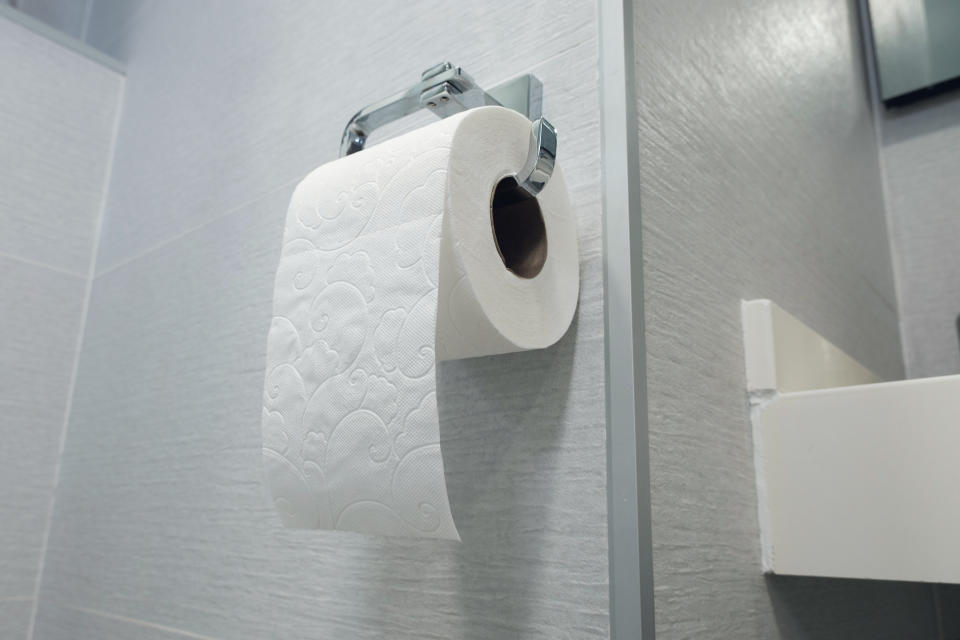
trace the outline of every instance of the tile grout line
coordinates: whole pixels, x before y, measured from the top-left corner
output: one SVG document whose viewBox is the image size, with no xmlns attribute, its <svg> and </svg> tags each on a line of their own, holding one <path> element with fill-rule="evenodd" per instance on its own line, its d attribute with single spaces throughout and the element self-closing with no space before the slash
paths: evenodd
<svg viewBox="0 0 960 640">
<path fill-rule="evenodd" d="M 26 638 L 30 640 L 34 639 L 42 585 L 57 494 L 70 416 L 77 382 L 81 352 L 84 339 L 103 224 L 116 153 L 117 140 L 125 101 L 125 79 L 116 99 L 117 105 L 111 133 L 111 143 L 108 161 L 101 190 L 101 199 L 94 230 L 90 262 L 86 282 L 72 366 L 53 476 L 45 526 L 41 546 L 41 553 L 38 566 L 32 606 Z"/>
<path fill-rule="evenodd" d="M 195 232 L 204 228 L 211 224 L 224 219 L 246 207 L 256 202 L 303 180 L 307 173 L 301 176 L 287 180 L 275 186 L 269 188 L 252 197 L 245 200 L 221 213 L 217 214 L 209 219 L 194 226 L 183 230 L 174 235 L 117 262 L 93 274 L 95 279 L 119 269 L 148 255 L 155 251 L 184 238 Z M 599 248 L 594 251 L 599 252 Z"/>
<path fill-rule="evenodd" d="M 0 257 L 18 262 L 27 265 L 52 271 L 60 274 L 82 279 L 88 276 L 86 274 L 80 273 L 27 258 L 12 254 L 0 251 Z"/>
<path fill-rule="evenodd" d="M 306 177 L 308 172 L 297 177 L 287 180 L 275 186 L 271 187 L 252 197 L 247 199 L 223 212 L 195 226 L 188 228 L 145 249 L 131 256 L 124 258 L 94 274 L 94 279 L 105 275 L 144 257 L 159 249 L 183 238 L 215 222 L 223 219 L 249 205 L 278 191 L 300 182 Z M 582 46 L 582 42 L 539 63 L 535 66 L 538 67 L 566 54 L 571 50 Z M 147 0 L 144 4 L 149 5 L 154 0 Z M 568 185 L 575 188 L 583 185 Z M 599 195 L 596 200 L 601 201 L 602 199 Z M 500 81 L 506 81 L 510 75 Z M 320 164 L 326 164 L 329 160 Z"/>
<path fill-rule="evenodd" d="M 195 226 L 191 227 L 155 244 L 149 248 L 122 260 L 93 275 L 95 279 L 118 270 L 149 255 L 194 233 L 203 229 L 212 224 L 223 220 L 239 212 L 248 206 L 254 203 L 303 180 L 303 178 L 295 178 L 263 192 Z M 581 258 L 589 259 L 600 255 L 601 249 L 597 247 L 581 253 Z"/>
<path fill-rule="evenodd" d="M 141 251 L 93 274 L 93 278 L 98 278 L 130 264 L 162 248 L 180 240 L 216 222 L 223 220 L 256 202 L 292 185 L 301 181 L 304 177 L 298 177 L 266 190 L 195 226 L 188 228 Z"/>
<path fill-rule="evenodd" d="M 185 630 L 141 619 L 135 618 L 100 610 L 77 605 L 65 605 L 66 608 L 102 618 L 123 622 L 134 625 L 158 630 L 188 638 L 192 638 L 198 640 L 218 640 L 212 637 L 198 634 Z"/>
<path fill-rule="evenodd" d="M 247 199 L 225 211 L 195 226 L 188 228 L 145 249 L 131 256 L 124 258 L 94 274 L 94 279 L 105 275 L 144 257 L 159 249 L 183 238 L 215 222 L 223 219 L 245 207 L 282 189 L 286 188 L 303 180 L 309 171 L 295 178 L 283 182 L 278 185 L 268 188 L 255 196 Z M 536 67 L 541 66 L 584 45 L 580 43 L 552 56 L 546 60 L 537 63 Z M 154 0 L 146 0 L 144 6 L 151 5 Z M 511 76 L 508 76 L 500 82 L 506 81 Z M 137 10 L 136 17 L 143 8 Z M 128 23 L 134 22 L 133 17 Z M 580 185 L 569 185 L 575 187 Z"/>
</svg>

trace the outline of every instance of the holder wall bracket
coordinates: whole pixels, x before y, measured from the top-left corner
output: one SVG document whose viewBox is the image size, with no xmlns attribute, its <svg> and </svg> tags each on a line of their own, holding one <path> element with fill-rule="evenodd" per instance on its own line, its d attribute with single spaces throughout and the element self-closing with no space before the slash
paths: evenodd
<svg viewBox="0 0 960 640">
<path fill-rule="evenodd" d="M 419 82 L 407 90 L 369 105 L 355 114 L 346 127 L 341 140 L 340 155 L 344 156 L 363 150 L 370 134 L 377 128 L 425 108 L 442 118 L 476 107 L 487 106 L 503 106 L 519 112 L 532 121 L 531 140 L 527 161 L 516 177 L 518 184 L 533 196 L 539 193 L 551 176 L 555 164 L 557 149 L 557 131 L 542 114 L 542 84 L 535 76 L 525 75 L 497 86 L 486 92 L 460 68 L 446 61 L 423 71 Z"/>
</svg>

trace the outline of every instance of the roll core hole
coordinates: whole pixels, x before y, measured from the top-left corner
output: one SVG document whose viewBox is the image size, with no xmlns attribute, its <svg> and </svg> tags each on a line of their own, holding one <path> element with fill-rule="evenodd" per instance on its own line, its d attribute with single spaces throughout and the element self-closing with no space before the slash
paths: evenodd
<svg viewBox="0 0 960 640">
<path fill-rule="evenodd" d="M 538 275 L 544 266 L 547 255 L 547 240 L 545 226 L 538 200 L 521 187 L 513 177 L 506 177 L 501 180 L 494 189 L 491 202 L 491 219 L 495 244 L 502 260 L 507 269 L 521 278 L 532 278 Z"/>
</svg>

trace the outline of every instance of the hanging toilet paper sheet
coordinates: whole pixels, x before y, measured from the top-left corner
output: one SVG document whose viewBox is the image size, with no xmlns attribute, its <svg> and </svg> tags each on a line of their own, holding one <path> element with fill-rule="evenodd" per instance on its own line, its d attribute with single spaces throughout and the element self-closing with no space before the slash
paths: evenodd
<svg viewBox="0 0 960 640">
<path fill-rule="evenodd" d="M 547 347 L 563 336 L 574 314 L 579 289 L 576 226 L 559 166 L 536 200 L 525 196 L 510 178 L 524 165 L 530 142 L 530 122 L 521 115 L 498 106 L 470 110 L 313 170 L 297 187 L 288 210 L 282 251 L 275 282 L 273 318 L 269 334 L 262 425 L 264 470 L 272 499 L 283 523 L 290 527 L 350 530 L 374 534 L 459 539 L 447 496 L 440 439 L 436 374 L 438 360 L 482 356 Z"/>
</svg>

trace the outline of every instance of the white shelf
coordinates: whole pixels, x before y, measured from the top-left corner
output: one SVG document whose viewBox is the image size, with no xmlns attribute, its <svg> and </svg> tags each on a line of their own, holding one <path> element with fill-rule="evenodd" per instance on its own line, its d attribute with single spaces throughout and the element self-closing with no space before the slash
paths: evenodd
<svg viewBox="0 0 960 640">
<path fill-rule="evenodd" d="M 756 300 L 743 303 L 748 389 L 751 398 L 764 571 L 777 574 L 960 583 L 960 375 L 881 383 L 878 377 L 806 326 L 767 300 Z"/>
</svg>

